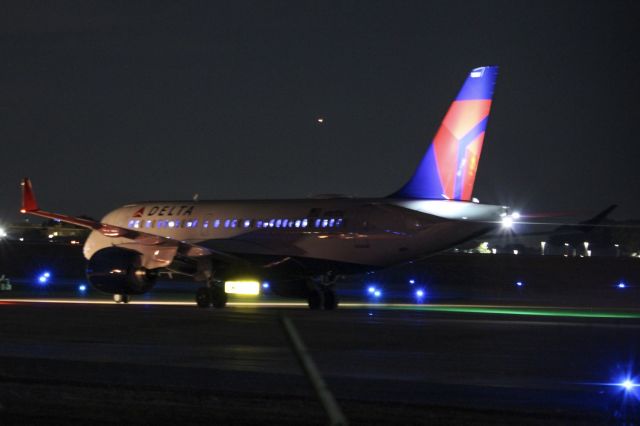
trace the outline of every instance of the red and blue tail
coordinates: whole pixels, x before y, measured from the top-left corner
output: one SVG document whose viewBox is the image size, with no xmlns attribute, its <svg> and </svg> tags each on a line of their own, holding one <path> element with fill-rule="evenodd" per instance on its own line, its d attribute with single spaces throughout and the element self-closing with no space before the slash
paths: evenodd
<svg viewBox="0 0 640 426">
<path fill-rule="evenodd" d="M 491 105 L 493 92 L 498 70 L 497 66 L 487 66 L 473 69 L 468 76 L 456 99 L 451 105 L 432 143 L 411 179 L 398 191 L 390 196 L 394 198 L 442 199 L 470 201 Z"/>
</svg>

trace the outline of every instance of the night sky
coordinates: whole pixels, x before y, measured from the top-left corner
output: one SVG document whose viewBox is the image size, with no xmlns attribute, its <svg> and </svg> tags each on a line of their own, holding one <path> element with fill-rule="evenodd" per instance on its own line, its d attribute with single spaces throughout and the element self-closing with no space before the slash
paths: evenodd
<svg viewBox="0 0 640 426">
<path fill-rule="evenodd" d="M 132 201 L 191 198 L 197 192 L 201 199 L 301 198 L 320 193 L 339 193 L 370 197 L 384 196 L 398 189 L 409 178 L 470 69 L 484 64 L 501 66 L 474 193 L 482 202 L 512 205 L 526 212 L 573 212 L 584 218 L 614 202 L 620 205 L 613 218 L 640 218 L 640 2 L 604 1 L 505 1 L 360 1 L 151 2 L 41 1 L 3 2 L 0 22 L 0 222 L 18 219 L 20 177 L 31 176 L 41 208 L 62 213 L 100 217 L 109 210 Z"/>
</svg>

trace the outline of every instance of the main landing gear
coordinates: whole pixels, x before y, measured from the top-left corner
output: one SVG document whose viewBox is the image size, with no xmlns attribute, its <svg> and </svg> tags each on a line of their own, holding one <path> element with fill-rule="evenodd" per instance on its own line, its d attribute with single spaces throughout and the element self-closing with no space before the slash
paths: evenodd
<svg viewBox="0 0 640 426">
<path fill-rule="evenodd" d="M 333 310 L 337 308 L 339 303 L 338 298 L 333 287 L 326 286 L 322 286 L 311 290 L 308 296 L 308 305 L 310 309 L 314 310 L 318 310 L 322 309 L 327 310 Z"/>
<path fill-rule="evenodd" d="M 322 309 L 327 310 L 333 310 L 338 307 L 339 301 L 335 291 L 335 283 L 337 278 L 331 271 L 325 275 L 321 276 L 318 280 L 309 280 L 308 307 L 313 310 L 318 310 Z"/>
<path fill-rule="evenodd" d="M 195 299 L 198 307 L 203 308 L 207 308 L 211 306 L 215 308 L 225 308 L 228 298 L 225 292 L 223 287 L 218 285 L 211 285 L 206 287 L 201 287 L 197 290 Z"/>
</svg>

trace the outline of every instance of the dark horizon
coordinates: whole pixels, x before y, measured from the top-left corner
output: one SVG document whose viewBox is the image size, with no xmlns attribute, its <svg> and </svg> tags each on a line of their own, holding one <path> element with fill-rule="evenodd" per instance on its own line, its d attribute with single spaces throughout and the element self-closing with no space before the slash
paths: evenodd
<svg viewBox="0 0 640 426">
<path fill-rule="evenodd" d="M 509 205 L 526 213 L 571 212 L 587 218 L 615 202 L 620 206 L 611 216 L 619 220 L 640 218 L 639 173 L 636 163 L 640 155 L 634 127 L 640 120 L 639 98 L 640 52 L 636 30 L 640 9 L 636 2 L 448 2 L 444 3 L 342 2 L 245 2 L 234 4 L 152 2 L 112 3 L 70 1 L 38 4 L 10 3 L 0 20 L 0 49 L 6 65 L 0 70 L 2 161 L 0 172 L 0 221 L 18 220 L 20 178 L 30 176 L 40 205 L 46 210 L 98 218 L 118 206 L 143 199 L 189 199 L 197 192 L 201 199 L 300 198 L 319 193 L 341 193 L 365 197 L 387 196 L 408 180 L 470 68 L 497 64 L 500 69 L 474 192 L 482 202 Z"/>
</svg>

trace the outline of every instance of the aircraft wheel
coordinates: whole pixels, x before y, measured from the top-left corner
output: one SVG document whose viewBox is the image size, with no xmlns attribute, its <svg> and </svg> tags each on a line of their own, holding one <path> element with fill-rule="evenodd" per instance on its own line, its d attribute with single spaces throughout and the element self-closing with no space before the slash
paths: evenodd
<svg viewBox="0 0 640 426">
<path fill-rule="evenodd" d="M 315 310 L 321 309 L 323 303 L 323 299 L 322 294 L 319 290 L 315 289 L 309 293 L 308 298 L 308 305 L 310 309 Z"/>
<path fill-rule="evenodd" d="M 201 287 L 197 290 L 195 298 L 198 307 L 203 308 L 208 308 L 211 304 L 211 292 L 209 288 L 205 287 Z"/>
<path fill-rule="evenodd" d="M 325 288 L 323 291 L 324 298 L 323 303 L 323 308 L 326 310 L 333 310 L 337 308 L 339 301 L 334 289 L 332 288 Z"/>
<path fill-rule="evenodd" d="M 226 305 L 228 300 L 228 296 L 222 287 L 215 287 L 211 289 L 212 303 L 215 308 L 224 308 Z"/>
<path fill-rule="evenodd" d="M 125 294 L 114 294 L 113 297 L 114 301 L 119 304 L 125 304 L 129 303 L 130 299 L 130 296 Z"/>
</svg>

